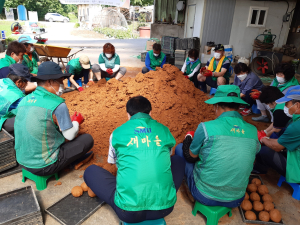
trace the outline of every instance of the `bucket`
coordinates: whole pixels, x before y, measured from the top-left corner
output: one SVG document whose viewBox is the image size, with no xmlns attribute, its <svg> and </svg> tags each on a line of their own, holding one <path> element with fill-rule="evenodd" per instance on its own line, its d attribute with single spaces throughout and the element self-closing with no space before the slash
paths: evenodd
<svg viewBox="0 0 300 225">
<path fill-rule="evenodd" d="M 140 27 L 139 29 L 140 37 L 143 38 L 150 38 L 150 34 L 151 30 L 150 27 Z"/>
<path fill-rule="evenodd" d="M 231 45 L 224 45 L 225 55 L 228 59 L 229 58 L 232 62 L 233 58 L 233 46 Z"/>
</svg>

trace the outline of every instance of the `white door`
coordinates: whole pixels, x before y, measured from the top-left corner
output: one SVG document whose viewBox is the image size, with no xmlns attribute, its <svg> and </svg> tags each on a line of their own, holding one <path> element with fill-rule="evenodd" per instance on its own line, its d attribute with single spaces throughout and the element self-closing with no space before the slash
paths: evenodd
<svg viewBox="0 0 300 225">
<path fill-rule="evenodd" d="M 188 8 L 187 22 L 186 31 L 186 38 L 189 38 L 193 37 L 194 25 L 195 19 L 196 5 L 189 5 Z"/>
</svg>

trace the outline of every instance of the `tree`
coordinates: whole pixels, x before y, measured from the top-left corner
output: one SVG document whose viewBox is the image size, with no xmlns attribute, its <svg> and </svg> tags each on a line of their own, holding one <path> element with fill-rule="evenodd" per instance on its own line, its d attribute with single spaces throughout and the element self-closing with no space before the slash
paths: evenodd
<svg viewBox="0 0 300 225">
<path fill-rule="evenodd" d="M 6 0 L 5 3 L 5 8 L 15 8 L 19 5 L 23 5 L 26 7 L 27 11 L 37 11 L 39 19 L 44 19 L 45 14 L 49 12 L 53 12 L 58 13 L 62 15 L 67 16 L 69 12 L 73 12 L 77 13 L 77 7 L 78 6 L 74 5 L 61 4 L 59 0 Z"/>
<path fill-rule="evenodd" d="M 130 3 L 132 6 L 147 6 L 152 5 L 154 4 L 154 0 L 131 0 Z"/>
</svg>

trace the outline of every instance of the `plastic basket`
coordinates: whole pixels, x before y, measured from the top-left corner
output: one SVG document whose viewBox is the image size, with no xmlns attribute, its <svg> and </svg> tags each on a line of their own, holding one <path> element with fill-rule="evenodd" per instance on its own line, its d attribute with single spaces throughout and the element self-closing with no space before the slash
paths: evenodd
<svg viewBox="0 0 300 225">
<path fill-rule="evenodd" d="M 0 172 L 4 171 L 13 167 L 17 166 L 16 155 L 15 157 L 14 141 L 14 137 L 9 134 L 5 129 L 1 129 L 3 130 L 0 133 L 0 160 Z"/>
</svg>

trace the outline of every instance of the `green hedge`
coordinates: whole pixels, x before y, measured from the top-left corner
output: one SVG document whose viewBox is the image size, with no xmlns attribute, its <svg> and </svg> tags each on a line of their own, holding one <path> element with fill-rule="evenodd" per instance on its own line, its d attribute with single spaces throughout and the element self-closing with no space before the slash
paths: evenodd
<svg viewBox="0 0 300 225">
<path fill-rule="evenodd" d="M 108 37 L 113 37 L 119 39 L 125 39 L 134 38 L 138 38 L 138 35 L 131 32 L 133 31 L 129 29 L 125 30 L 120 30 L 104 27 L 106 28 L 95 28 L 94 31 L 101 33 L 107 36 Z"/>
</svg>

